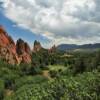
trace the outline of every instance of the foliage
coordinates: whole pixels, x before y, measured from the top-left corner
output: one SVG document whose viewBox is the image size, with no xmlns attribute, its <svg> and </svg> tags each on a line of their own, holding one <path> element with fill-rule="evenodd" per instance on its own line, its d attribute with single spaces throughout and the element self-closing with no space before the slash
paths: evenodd
<svg viewBox="0 0 100 100">
<path fill-rule="evenodd" d="M 25 85 L 16 91 L 15 94 L 11 96 L 10 100 L 67 100 L 65 99 L 70 100 L 99 100 L 100 98 L 100 93 L 99 95 L 100 89 L 100 73 L 99 73 L 96 71 L 92 72 L 88 72 L 81 75 L 79 75 L 76 77 L 68 77 L 63 76 L 59 78 L 52 81 L 47 82 L 43 82 L 39 84 Z"/>
<path fill-rule="evenodd" d="M 20 88 L 24 85 L 28 85 L 35 84 L 47 81 L 49 80 L 45 77 L 40 75 L 35 75 L 37 76 L 32 77 L 34 76 L 25 76 L 20 78 L 15 81 L 15 85 L 16 89 L 19 89 Z"/>
<path fill-rule="evenodd" d="M 2 61 L 0 61 L 0 100 L 100 100 L 100 55 L 100 51 L 92 52 L 72 52 L 68 54 L 70 55 L 74 55 L 70 57 L 65 57 L 63 56 L 65 52 L 64 53 L 58 52 L 57 51 L 54 53 L 49 54 L 47 50 L 43 49 L 41 51 L 32 54 L 32 64 L 28 64 L 12 65 L 5 63 Z M 51 77 L 47 77 L 43 74 L 42 73 L 45 69 Z M 6 90 L 13 91 L 13 93 L 8 96 L 5 93 Z"/>
<path fill-rule="evenodd" d="M 4 91 L 4 81 L 0 79 L 0 100 L 2 100 L 4 96 L 4 93 L 3 95 Z"/>
</svg>

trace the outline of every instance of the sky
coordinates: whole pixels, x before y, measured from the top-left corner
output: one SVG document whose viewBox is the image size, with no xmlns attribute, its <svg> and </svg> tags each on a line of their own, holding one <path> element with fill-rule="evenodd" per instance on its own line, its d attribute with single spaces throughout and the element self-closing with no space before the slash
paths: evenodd
<svg viewBox="0 0 100 100">
<path fill-rule="evenodd" d="M 28 42 L 31 46 L 32 46 L 35 39 L 40 41 L 42 44 L 42 45 L 46 47 L 50 47 L 55 44 L 55 45 L 64 44 L 81 44 L 96 43 L 100 43 L 100 0 L 0 0 L 0 24 L 4 26 L 9 34 L 10 35 L 14 38 L 15 42 L 18 38 L 21 38 Z"/>
</svg>

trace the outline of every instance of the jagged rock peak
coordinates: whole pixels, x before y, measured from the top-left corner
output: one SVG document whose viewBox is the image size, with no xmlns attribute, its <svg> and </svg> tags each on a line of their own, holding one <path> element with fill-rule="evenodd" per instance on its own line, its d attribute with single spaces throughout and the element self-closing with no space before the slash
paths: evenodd
<svg viewBox="0 0 100 100">
<path fill-rule="evenodd" d="M 22 39 L 18 39 L 16 45 L 16 50 L 18 55 L 20 55 L 24 53 L 25 51 L 25 44 L 23 40 Z"/>
<path fill-rule="evenodd" d="M 27 63 L 31 63 L 31 54 L 30 56 L 31 52 L 29 45 L 21 39 L 17 40 L 16 46 L 11 36 L 10 37 L 6 31 L 5 32 L 4 26 L 3 28 L 0 24 L 0 59 L 1 59 L 10 64 L 14 64 Z"/>
<path fill-rule="evenodd" d="M 31 54 L 31 50 L 30 47 L 26 41 L 25 44 L 25 51 L 29 54 Z"/>
<path fill-rule="evenodd" d="M 41 43 L 39 41 L 35 40 L 34 43 L 33 52 L 37 52 L 41 50 L 42 48 Z"/>
<path fill-rule="evenodd" d="M 2 59 L 8 63 L 10 64 L 14 64 L 19 63 L 18 57 L 16 51 L 16 47 L 14 42 L 12 38 L 9 36 L 8 35 L 4 28 L 5 27 L 0 26 L 0 59 Z"/>
<path fill-rule="evenodd" d="M 48 50 L 49 53 L 54 53 L 56 50 L 56 45 L 54 45 L 49 49 Z"/>
<path fill-rule="evenodd" d="M 31 50 L 27 42 L 25 42 L 21 39 L 18 39 L 16 45 L 16 50 L 19 55 L 23 54 L 25 52 L 29 54 L 31 54 Z"/>
<path fill-rule="evenodd" d="M 16 45 L 16 50 L 19 57 L 20 59 L 21 57 L 21 63 L 31 63 L 31 50 L 27 42 L 25 42 L 21 39 L 18 39 Z"/>
</svg>

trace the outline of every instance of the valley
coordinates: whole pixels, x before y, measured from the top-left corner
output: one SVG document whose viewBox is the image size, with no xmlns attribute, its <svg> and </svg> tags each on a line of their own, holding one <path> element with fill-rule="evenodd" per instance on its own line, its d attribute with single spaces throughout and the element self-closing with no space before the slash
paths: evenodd
<svg viewBox="0 0 100 100">
<path fill-rule="evenodd" d="M 57 49 L 55 45 L 50 48 L 51 49 L 46 49 L 42 47 L 40 42 L 36 40 L 34 41 L 33 45 L 33 49 L 31 50 L 28 44 L 21 39 L 18 39 L 16 43 L 13 40 L 4 29 L 4 28 L 0 27 L 0 100 L 100 100 L 100 51 L 99 49 L 91 51 L 87 50 L 83 52 L 79 50 L 75 51 L 64 51 Z"/>
</svg>

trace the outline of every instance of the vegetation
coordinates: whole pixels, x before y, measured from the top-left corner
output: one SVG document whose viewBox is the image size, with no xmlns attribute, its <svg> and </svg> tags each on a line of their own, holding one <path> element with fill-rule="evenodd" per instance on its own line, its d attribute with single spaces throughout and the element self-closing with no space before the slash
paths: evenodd
<svg viewBox="0 0 100 100">
<path fill-rule="evenodd" d="M 0 61 L 0 100 L 100 100 L 100 51 L 88 52 L 71 52 L 65 53 L 67 52 L 61 52 L 57 51 L 53 53 L 49 54 L 47 50 L 42 49 L 41 51 L 32 54 L 32 63 L 30 64 L 13 65 L 9 65 L 5 63 L 2 61 Z M 44 74 L 45 70 L 47 72 L 45 76 Z"/>
<path fill-rule="evenodd" d="M 67 77 L 61 76 L 61 77 L 56 79 L 52 81 L 44 82 L 38 84 L 24 85 L 19 89 L 15 92 L 15 94 L 9 99 L 14 100 L 67 100 L 65 99 L 69 100 L 73 100 L 71 99 L 78 100 L 99 100 L 100 98 L 100 93 L 99 95 L 100 89 L 100 83 L 99 85 L 100 79 L 99 81 L 100 77 L 100 73 L 99 73 L 96 71 L 95 71 L 91 73 L 90 72 L 82 74 L 83 75 L 79 75 L 76 77 L 69 77 L 65 76 Z"/>
</svg>

